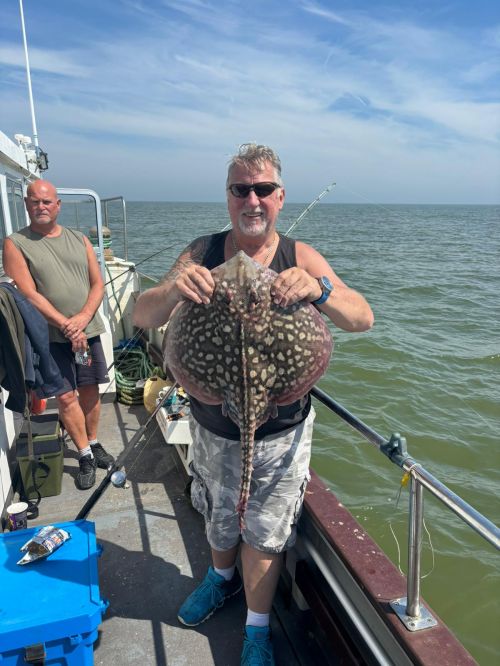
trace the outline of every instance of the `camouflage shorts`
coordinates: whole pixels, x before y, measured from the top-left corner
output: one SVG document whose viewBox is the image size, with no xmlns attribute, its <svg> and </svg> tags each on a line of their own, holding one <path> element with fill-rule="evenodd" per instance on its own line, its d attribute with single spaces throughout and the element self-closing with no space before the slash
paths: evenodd
<svg viewBox="0 0 500 666">
<path fill-rule="evenodd" d="M 309 476 L 312 434 L 315 412 L 312 407 L 307 419 L 298 426 L 255 442 L 252 478 L 248 506 L 244 518 L 245 525 L 241 535 L 242 540 L 260 551 L 278 553 L 292 547 L 296 539 L 296 526 L 302 507 L 305 490 Z M 205 518 L 207 537 L 212 548 L 223 551 L 233 548 L 240 540 L 239 520 L 236 508 L 239 498 L 241 470 L 241 442 L 219 437 L 204 428 L 191 417 L 190 425 L 193 442 L 193 451 L 191 496 L 193 505 Z"/>
</svg>

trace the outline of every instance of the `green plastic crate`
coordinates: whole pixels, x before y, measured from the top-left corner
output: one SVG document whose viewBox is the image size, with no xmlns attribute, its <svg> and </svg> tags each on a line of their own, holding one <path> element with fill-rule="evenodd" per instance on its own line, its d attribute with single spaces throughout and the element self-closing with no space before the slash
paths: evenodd
<svg viewBox="0 0 500 666">
<path fill-rule="evenodd" d="M 30 461 L 28 455 L 28 429 L 26 420 L 16 443 L 16 454 L 23 490 L 23 498 L 32 499 L 38 498 L 33 480 L 32 467 L 35 466 L 35 483 L 42 498 L 61 494 L 63 468 L 64 464 L 63 445 L 60 429 L 58 413 L 55 414 L 45 414 L 31 417 L 31 423 L 35 461 Z"/>
</svg>

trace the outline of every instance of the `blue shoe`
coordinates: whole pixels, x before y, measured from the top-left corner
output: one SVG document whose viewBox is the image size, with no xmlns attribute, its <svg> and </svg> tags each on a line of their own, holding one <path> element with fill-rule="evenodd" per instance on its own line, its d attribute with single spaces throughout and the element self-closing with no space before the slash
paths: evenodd
<svg viewBox="0 0 500 666">
<path fill-rule="evenodd" d="M 271 633 L 269 627 L 258 627 L 247 625 L 245 628 L 243 648 L 241 659 L 241 666 L 275 666 L 274 655 L 271 640 Z"/>
<path fill-rule="evenodd" d="M 219 608 L 224 604 L 225 600 L 237 594 L 242 588 L 242 581 L 237 568 L 231 581 L 226 581 L 223 577 L 216 573 L 212 566 L 210 566 L 204 580 L 202 582 L 186 600 L 181 607 L 178 614 L 179 621 L 185 625 L 190 626 L 195 626 L 205 621 Z"/>
</svg>

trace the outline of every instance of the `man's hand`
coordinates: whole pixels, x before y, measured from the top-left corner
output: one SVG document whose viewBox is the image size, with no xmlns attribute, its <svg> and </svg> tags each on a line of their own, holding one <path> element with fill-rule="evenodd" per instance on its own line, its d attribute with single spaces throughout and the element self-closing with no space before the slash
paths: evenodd
<svg viewBox="0 0 500 666">
<path fill-rule="evenodd" d="M 181 273 L 175 278 L 175 286 L 182 298 L 191 300 L 197 303 L 209 304 L 215 287 L 215 283 L 209 270 L 206 268 L 197 264 L 191 264 Z"/>
<path fill-rule="evenodd" d="M 140 295 L 135 305 L 132 318 L 134 325 L 143 328 L 153 328 L 164 325 L 169 319 L 177 306 L 185 300 L 190 300 L 199 304 L 209 304 L 213 295 L 215 284 L 212 276 L 209 270 L 200 264 L 206 251 L 209 237 L 201 237 L 191 243 L 179 256 L 172 267 L 162 279 L 159 285 L 147 290 Z"/>
<path fill-rule="evenodd" d="M 309 302 L 316 300 L 321 296 L 321 288 L 317 279 L 311 276 L 308 272 L 301 268 L 295 267 L 284 270 L 279 274 L 271 288 L 271 294 L 276 304 L 282 307 L 287 307 L 302 300 Z"/>
<path fill-rule="evenodd" d="M 88 343 L 87 336 L 82 332 L 74 335 L 71 339 L 72 347 L 72 351 L 75 352 L 79 351 L 83 352 L 87 349 Z"/>
<path fill-rule="evenodd" d="M 60 330 L 65 336 L 71 340 L 73 340 L 73 337 L 84 331 L 88 325 L 91 319 L 91 317 L 85 313 L 81 312 L 65 320 L 65 322 L 61 325 Z"/>
</svg>

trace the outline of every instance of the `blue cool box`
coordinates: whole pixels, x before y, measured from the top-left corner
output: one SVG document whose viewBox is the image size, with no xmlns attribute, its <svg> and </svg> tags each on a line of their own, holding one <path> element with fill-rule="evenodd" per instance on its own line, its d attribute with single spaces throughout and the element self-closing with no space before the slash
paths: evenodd
<svg viewBox="0 0 500 666">
<path fill-rule="evenodd" d="M 97 559 L 102 549 L 96 545 L 95 524 L 85 520 L 53 524 L 70 533 L 71 538 L 46 558 L 21 566 L 16 563 L 24 555 L 19 549 L 38 531 L 39 527 L 17 531 L 0 535 L 0 666 L 25 666 L 28 647 L 28 656 L 44 650 L 46 663 L 81 665 L 93 664 L 93 645 L 98 635 L 97 629 L 108 604 L 100 598 Z"/>
</svg>

